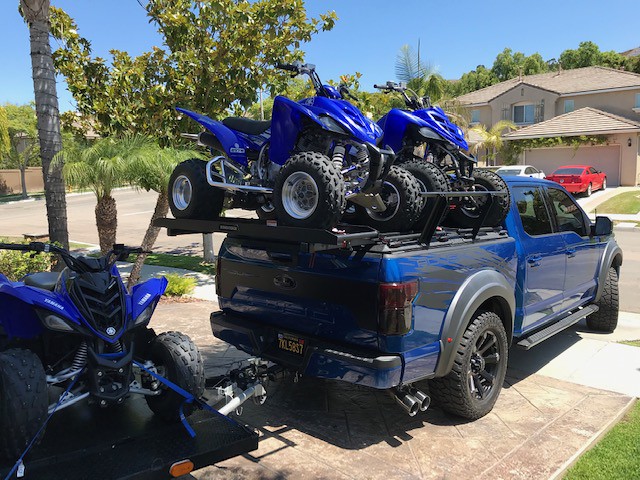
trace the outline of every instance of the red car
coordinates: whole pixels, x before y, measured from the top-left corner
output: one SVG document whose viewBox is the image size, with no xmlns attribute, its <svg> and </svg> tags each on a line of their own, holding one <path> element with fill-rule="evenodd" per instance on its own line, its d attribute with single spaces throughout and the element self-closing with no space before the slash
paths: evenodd
<svg viewBox="0 0 640 480">
<path fill-rule="evenodd" d="M 544 178 L 560 184 L 569 192 L 574 194 L 581 193 L 586 193 L 586 196 L 590 196 L 592 192 L 601 189 L 605 189 L 607 180 L 606 174 L 590 166 L 580 165 L 568 165 L 557 168 L 551 175 Z"/>
</svg>

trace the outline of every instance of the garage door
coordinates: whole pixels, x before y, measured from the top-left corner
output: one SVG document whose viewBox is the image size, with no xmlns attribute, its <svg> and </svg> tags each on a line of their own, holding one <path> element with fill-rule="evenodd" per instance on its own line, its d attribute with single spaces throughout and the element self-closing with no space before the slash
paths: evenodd
<svg viewBox="0 0 640 480">
<path fill-rule="evenodd" d="M 526 151 L 525 156 L 525 164 L 529 164 L 543 170 L 546 174 L 550 174 L 557 168 L 563 165 L 569 165 L 574 164 L 591 166 L 606 173 L 608 186 L 618 186 L 620 183 L 620 145 L 613 146 L 582 146 L 575 150 L 571 147 L 559 148 L 548 148 Z"/>
</svg>

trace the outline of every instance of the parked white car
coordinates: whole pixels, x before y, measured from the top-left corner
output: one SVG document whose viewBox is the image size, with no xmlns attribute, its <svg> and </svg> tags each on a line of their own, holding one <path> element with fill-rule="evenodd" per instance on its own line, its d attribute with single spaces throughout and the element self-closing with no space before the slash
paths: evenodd
<svg viewBox="0 0 640 480">
<path fill-rule="evenodd" d="M 521 176 L 537 178 L 544 179 L 546 174 L 541 170 L 539 170 L 535 167 L 530 165 L 510 165 L 502 167 L 496 170 L 496 173 L 502 176 Z"/>
</svg>

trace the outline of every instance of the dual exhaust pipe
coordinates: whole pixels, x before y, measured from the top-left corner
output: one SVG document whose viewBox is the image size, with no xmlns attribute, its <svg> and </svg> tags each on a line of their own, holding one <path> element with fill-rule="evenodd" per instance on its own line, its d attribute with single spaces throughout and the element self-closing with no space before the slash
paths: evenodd
<svg viewBox="0 0 640 480">
<path fill-rule="evenodd" d="M 410 386 L 409 388 L 399 389 L 394 392 L 394 397 L 397 403 L 411 416 L 415 416 L 420 411 L 426 411 L 430 405 L 431 400 L 430 397 L 423 392 Z"/>
</svg>

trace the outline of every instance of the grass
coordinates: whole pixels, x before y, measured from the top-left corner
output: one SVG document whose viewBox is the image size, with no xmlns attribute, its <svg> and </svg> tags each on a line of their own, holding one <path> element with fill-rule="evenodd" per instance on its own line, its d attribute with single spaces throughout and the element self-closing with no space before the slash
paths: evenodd
<svg viewBox="0 0 640 480">
<path fill-rule="evenodd" d="M 622 341 L 618 342 L 627 345 L 638 347 L 640 347 L 640 340 L 634 340 L 630 341 Z"/>
<path fill-rule="evenodd" d="M 4 203 L 13 201 L 22 200 L 22 193 L 16 193 L 18 194 L 14 194 L 0 195 L 0 203 Z M 44 197 L 44 192 L 35 192 L 33 193 L 29 193 L 28 196 L 30 198 L 40 198 Z"/>
<path fill-rule="evenodd" d="M 640 191 L 631 191 L 629 192 L 625 192 L 615 196 L 598 205 L 596 209 L 599 214 L 637 214 L 640 210 Z"/>
<path fill-rule="evenodd" d="M 565 475 L 564 480 L 594 480 L 639 479 L 640 465 L 640 401 L 636 403 L 624 418 L 607 433 L 592 449 L 583 454 L 575 465 Z"/>
<path fill-rule="evenodd" d="M 177 255 L 161 253 L 152 253 L 147 256 L 145 260 L 146 265 L 160 266 L 178 268 L 209 274 L 215 274 L 215 265 L 213 264 L 204 263 L 202 257 L 187 255 Z M 128 260 L 132 262 L 135 261 L 135 256 L 132 255 Z"/>
</svg>

